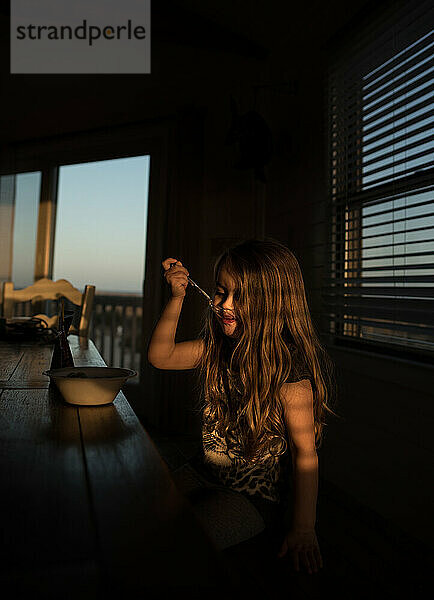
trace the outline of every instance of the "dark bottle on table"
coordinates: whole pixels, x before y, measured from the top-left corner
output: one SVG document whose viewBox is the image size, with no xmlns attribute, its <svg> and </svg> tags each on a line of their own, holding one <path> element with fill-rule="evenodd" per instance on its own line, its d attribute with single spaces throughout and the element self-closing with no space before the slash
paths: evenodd
<svg viewBox="0 0 434 600">
<path fill-rule="evenodd" d="M 65 328 L 64 305 L 64 301 L 63 297 L 60 301 L 60 307 L 58 317 L 58 333 L 54 345 L 54 350 L 50 369 L 69 367 L 74 367 L 74 362 L 66 334 Z"/>
</svg>

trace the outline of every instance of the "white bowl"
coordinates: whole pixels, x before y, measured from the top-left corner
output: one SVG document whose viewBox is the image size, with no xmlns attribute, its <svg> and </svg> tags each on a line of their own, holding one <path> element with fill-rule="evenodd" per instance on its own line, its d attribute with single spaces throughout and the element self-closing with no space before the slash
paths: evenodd
<svg viewBox="0 0 434 600">
<path fill-rule="evenodd" d="M 103 405 L 112 403 L 119 392 L 121 388 L 128 379 L 137 375 L 137 372 L 130 369 L 105 367 L 77 367 L 73 367 L 47 370 L 42 373 L 48 376 L 55 384 L 66 402 L 70 404 L 88 406 Z"/>
</svg>

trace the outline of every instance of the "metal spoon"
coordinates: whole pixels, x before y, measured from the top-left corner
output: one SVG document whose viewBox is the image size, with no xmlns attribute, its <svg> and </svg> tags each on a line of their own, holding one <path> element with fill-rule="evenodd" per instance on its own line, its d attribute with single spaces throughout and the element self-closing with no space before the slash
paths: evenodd
<svg viewBox="0 0 434 600">
<path fill-rule="evenodd" d="M 232 314 L 230 309 L 226 309 L 216 306 L 210 296 L 197 284 L 189 277 L 187 275 L 187 278 L 190 284 L 198 290 L 201 294 L 207 298 L 209 305 L 209 306 L 218 316 L 223 317 L 224 317 L 225 313 L 226 310 L 228 314 Z M 176 264 L 177 263 L 172 263 L 170 267 L 170 268 Z"/>
<path fill-rule="evenodd" d="M 200 293 L 208 299 L 209 307 L 219 316 L 223 317 L 224 315 L 224 309 L 221 308 L 216 306 L 210 296 L 203 290 L 189 277 L 187 277 L 188 280 L 190 284 L 196 288 Z"/>
</svg>

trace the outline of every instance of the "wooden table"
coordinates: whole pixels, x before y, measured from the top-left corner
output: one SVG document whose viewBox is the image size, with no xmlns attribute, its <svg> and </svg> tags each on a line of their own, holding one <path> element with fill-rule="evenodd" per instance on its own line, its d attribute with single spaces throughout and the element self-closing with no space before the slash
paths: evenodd
<svg viewBox="0 0 434 600">
<path fill-rule="evenodd" d="M 196 520 L 188 503 L 178 492 L 162 459 L 121 391 L 112 405 L 97 407 L 77 407 L 66 404 L 57 390 L 41 372 L 50 367 L 53 346 L 29 342 L 23 343 L 0 341 L 0 467 L 1 495 L 0 538 L 1 542 L 0 593 L 4 599 L 6 588 L 14 599 L 26 594 L 31 598 L 109 598 L 113 597 L 144 598 L 151 592 L 175 590 L 225 596 L 232 580 L 221 555 L 216 551 Z M 92 342 L 70 335 L 68 339 L 76 366 L 106 365 Z"/>
</svg>

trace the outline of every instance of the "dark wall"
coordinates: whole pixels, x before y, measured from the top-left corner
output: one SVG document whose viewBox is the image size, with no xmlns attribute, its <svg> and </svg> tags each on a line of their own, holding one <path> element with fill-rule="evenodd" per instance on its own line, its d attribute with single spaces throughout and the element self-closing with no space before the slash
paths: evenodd
<svg viewBox="0 0 434 600">
<path fill-rule="evenodd" d="M 217 96 L 232 93 L 239 99 L 253 105 L 253 86 L 291 82 L 310 60 L 315 60 L 322 45 L 367 4 L 367 0 L 359 0 L 349 3 L 342 0 L 332 0 L 326 4 L 319 0 L 313 0 L 308 6 L 280 0 L 269 0 L 266 8 L 257 0 L 246 3 L 223 0 L 217 3 L 205 3 L 200 0 L 160 0 L 152 4 L 152 72 L 148 75 L 9 75 L 9 11 L 5 2 L 0 9 L 0 57 L 1 71 L 0 86 L 2 90 L 0 124 L 2 142 L 30 139 L 141 121 L 176 113 L 179 107 L 191 105 L 201 107 L 210 105 Z M 226 103 L 219 110 L 225 111 Z"/>
</svg>

